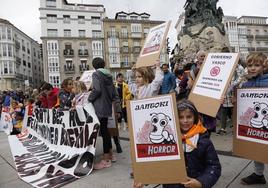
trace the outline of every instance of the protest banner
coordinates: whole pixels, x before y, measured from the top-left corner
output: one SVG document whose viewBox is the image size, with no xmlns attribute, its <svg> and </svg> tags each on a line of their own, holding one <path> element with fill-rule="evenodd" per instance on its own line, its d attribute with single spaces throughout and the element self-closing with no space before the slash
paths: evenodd
<svg viewBox="0 0 268 188">
<path fill-rule="evenodd" d="M 144 99 L 128 101 L 127 104 L 128 119 L 131 147 L 131 153 L 132 163 L 135 181 L 145 184 L 178 183 L 186 180 L 186 173 L 181 135 L 179 127 L 177 110 L 175 100 L 176 102 L 174 93 L 173 95 L 167 95 Z"/>
<path fill-rule="evenodd" d="M 94 70 L 90 70 L 88 71 L 84 71 L 82 75 L 79 80 L 80 81 L 84 82 L 88 90 L 91 86 L 92 82 L 92 74 L 96 71 Z"/>
<path fill-rule="evenodd" d="M 143 47 L 137 60 L 136 67 L 141 67 L 150 66 L 154 65 L 159 58 L 161 51 L 165 43 L 166 37 L 168 33 L 169 28 L 171 23 L 171 20 L 160 25 L 151 28 L 147 36 Z"/>
<path fill-rule="evenodd" d="M 31 118 L 26 113 L 27 122 L 26 128 L 20 135 L 9 136 L 9 141 L 12 153 L 19 177 L 24 181 L 35 187 L 60 187 L 76 180 L 91 173 L 93 166 L 93 162 L 97 137 L 99 128 L 99 122 L 95 114 L 92 104 L 87 104 L 84 106 L 79 106 L 80 110 L 62 111 L 55 109 L 46 109 L 36 108 Z"/>
<path fill-rule="evenodd" d="M 239 60 L 239 53 L 209 53 L 206 58 L 202 66 L 201 67 L 192 89 L 189 96 L 189 100 L 193 102 L 200 113 L 206 114 L 215 118 L 221 104 L 221 99 L 225 94 L 227 90 L 229 84 L 231 80 Z M 207 107 L 209 103 L 209 108 Z"/>
<path fill-rule="evenodd" d="M 265 163 L 268 163 L 268 109 L 268 88 L 264 88 L 252 89 L 247 88 L 245 89 L 237 89 L 237 101 L 235 113 L 236 121 L 236 126 L 234 126 L 234 130 L 233 149 L 234 154 L 240 156 Z"/>
<path fill-rule="evenodd" d="M 7 135 L 11 135 L 10 134 L 12 131 L 13 127 L 12 123 L 12 119 L 8 111 L 4 110 L 2 110 L 0 122 L 0 132 L 5 132 Z"/>
</svg>

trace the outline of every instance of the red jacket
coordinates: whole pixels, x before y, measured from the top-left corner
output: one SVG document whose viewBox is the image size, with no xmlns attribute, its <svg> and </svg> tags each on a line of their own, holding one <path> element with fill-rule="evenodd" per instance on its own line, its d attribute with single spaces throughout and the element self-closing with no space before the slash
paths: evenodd
<svg viewBox="0 0 268 188">
<path fill-rule="evenodd" d="M 57 100 L 58 94 L 60 90 L 57 88 L 53 88 L 51 92 L 47 95 L 47 98 L 48 108 L 52 108 L 53 107 L 57 104 Z"/>
</svg>

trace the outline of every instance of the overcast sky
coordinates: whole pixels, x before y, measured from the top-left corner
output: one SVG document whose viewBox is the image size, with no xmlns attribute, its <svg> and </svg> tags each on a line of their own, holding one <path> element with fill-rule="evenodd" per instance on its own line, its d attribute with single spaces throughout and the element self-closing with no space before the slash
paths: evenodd
<svg viewBox="0 0 268 188">
<path fill-rule="evenodd" d="M 183 6 L 186 0 L 67 0 L 68 2 L 73 3 L 101 4 L 106 8 L 106 15 L 110 18 L 114 18 L 116 12 L 122 11 L 131 12 L 138 12 L 136 13 L 146 12 L 151 15 L 150 19 L 153 20 L 164 20 L 162 21 L 172 20 L 172 23 L 169 36 L 170 36 L 172 48 L 176 41 L 176 36 L 174 26 L 179 16 L 183 10 Z M 41 38 L 41 26 L 39 18 L 39 0 L 0 0 L 0 18 L 5 19 L 9 21 L 18 28 L 31 37 L 41 43 L 40 36 Z M 237 16 L 239 17 L 243 15 L 258 16 L 263 16 L 268 17 L 268 0 L 219 0 L 218 6 L 222 7 L 225 15 Z"/>
</svg>

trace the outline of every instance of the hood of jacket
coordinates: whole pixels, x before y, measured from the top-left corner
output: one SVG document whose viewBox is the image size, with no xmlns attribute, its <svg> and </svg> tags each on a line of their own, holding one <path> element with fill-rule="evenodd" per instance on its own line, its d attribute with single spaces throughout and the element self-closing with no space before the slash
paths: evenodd
<svg viewBox="0 0 268 188">
<path fill-rule="evenodd" d="M 103 83 L 108 86 L 113 85 L 113 80 L 112 76 L 108 70 L 106 69 L 98 69 L 96 72 L 98 75 L 102 82 Z"/>
</svg>

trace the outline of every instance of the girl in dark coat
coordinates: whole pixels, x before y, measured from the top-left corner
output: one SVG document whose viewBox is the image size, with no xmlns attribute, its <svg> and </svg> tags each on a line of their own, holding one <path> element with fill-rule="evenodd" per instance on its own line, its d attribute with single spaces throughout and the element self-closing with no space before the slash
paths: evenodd
<svg viewBox="0 0 268 188">
<path fill-rule="evenodd" d="M 210 139 L 206 128 L 202 124 L 199 118 L 198 112 L 195 107 L 191 102 L 187 100 L 182 100 L 178 105 L 179 120 L 181 132 L 182 133 L 183 145 L 186 167 L 188 177 L 186 182 L 175 184 L 164 184 L 162 188 L 185 188 L 183 187 L 192 188 L 210 188 L 216 183 L 219 178 L 221 174 L 221 166 L 217 154 L 213 145 Z M 142 187 L 142 185 L 135 183 L 133 188 L 138 188 Z"/>
</svg>

